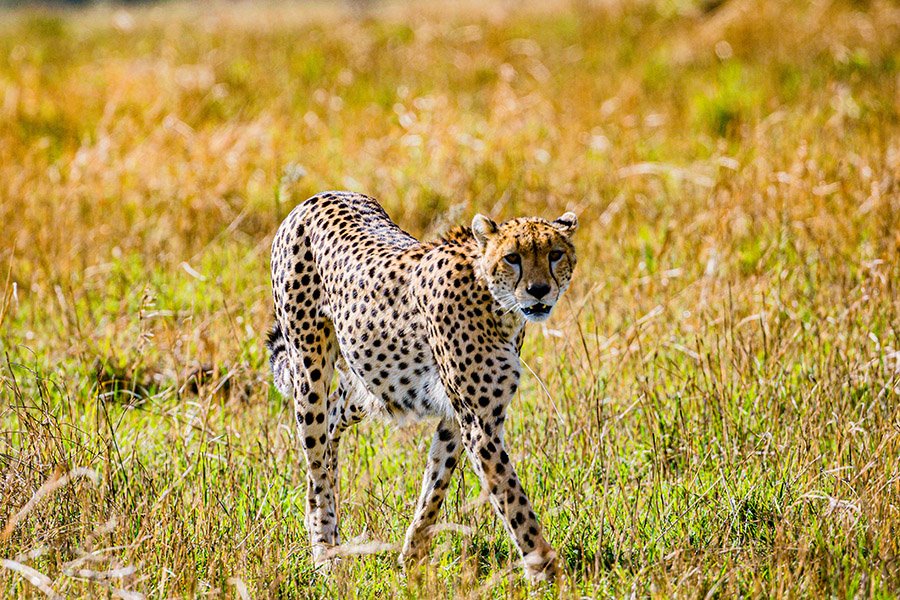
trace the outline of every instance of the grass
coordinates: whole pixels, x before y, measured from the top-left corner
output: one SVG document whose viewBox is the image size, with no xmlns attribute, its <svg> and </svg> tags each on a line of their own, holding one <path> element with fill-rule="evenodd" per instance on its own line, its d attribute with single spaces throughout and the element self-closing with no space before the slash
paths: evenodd
<svg viewBox="0 0 900 600">
<path fill-rule="evenodd" d="M 416 235 L 430 236 L 481 211 L 499 217 L 580 213 L 579 265 L 573 287 L 547 327 L 531 327 L 523 353 L 531 369 L 512 407 L 507 438 L 521 477 L 566 568 L 559 588 L 538 588 L 537 596 L 737 597 L 895 597 L 900 591 L 900 261 L 900 44 L 900 16 L 892 3 L 731 0 L 708 12 L 688 1 L 527 4 L 373 5 L 367 13 L 325 4 L 165 4 L 145 9 L 7 10 L 0 19 L 0 463 L 0 589 L 6 598 L 54 594 L 70 597 L 269 597 L 522 597 L 529 595 L 507 541 L 469 470 L 453 483 L 441 521 L 462 526 L 437 536 L 430 566 L 419 581 L 405 580 L 391 551 L 344 560 L 327 579 L 313 573 L 302 518 L 303 467 L 289 408 L 271 387 L 262 340 L 271 318 L 267 252 L 277 225 L 295 203 L 322 189 L 349 188 L 379 197 L 395 220 Z M 399 543 L 410 519 L 429 435 L 424 425 L 401 430 L 369 422 L 345 436 L 342 452 L 342 530 L 345 540 Z"/>
</svg>

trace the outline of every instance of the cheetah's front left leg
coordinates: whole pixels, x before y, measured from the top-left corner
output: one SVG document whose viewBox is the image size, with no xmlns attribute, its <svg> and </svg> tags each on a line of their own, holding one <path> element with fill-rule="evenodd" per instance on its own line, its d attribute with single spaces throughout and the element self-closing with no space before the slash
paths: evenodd
<svg viewBox="0 0 900 600">
<path fill-rule="evenodd" d="M 463 418 L 462 440 L 474 469 L 484 488 L 490 492 L 490 500 L 511 538 L 515 543 L 523 560 L 526 575 L 532 582 L 554 579 L 557 575 L 558 568 L 555 551 L 543 536 L 542 529 L 522 486 L 506 450 L 502 434 L 502 422 L 498 419 L 495 426 L 485 426 L 483 419 L 475 414 Z"/>
</svg>

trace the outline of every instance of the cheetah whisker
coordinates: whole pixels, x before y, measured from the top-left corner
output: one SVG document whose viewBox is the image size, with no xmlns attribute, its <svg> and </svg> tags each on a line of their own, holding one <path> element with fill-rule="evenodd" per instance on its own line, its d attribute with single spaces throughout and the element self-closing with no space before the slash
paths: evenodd
<svg viewBox="0 0 900 600">
<path fill-rule="evenodd" d="M 502 313 L 502 316 L 505 316 L 516 310 L 521 310 L 519 305 L 515 297 L 511 294 L 506 294 L 497 299 L 502 308 L 506 308 L 505 312 Z"/>
</svg>

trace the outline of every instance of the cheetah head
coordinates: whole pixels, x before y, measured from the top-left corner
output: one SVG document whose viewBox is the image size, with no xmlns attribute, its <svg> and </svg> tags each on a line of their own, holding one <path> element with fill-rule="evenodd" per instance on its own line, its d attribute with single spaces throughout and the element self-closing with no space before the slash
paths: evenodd
<svg viewBox="0 0 900 600">
<path fill-rule="evenodd" d="M 577 226 L 577 216 L 570 211 L 553 221 L 532 217 L 517 218 L 498 224 L 479 213 L 472 221 L 472 231 L 481 252 L 480 267 L 495 300 L 508 311 L 518 311 L 529 321 L 538 322 L 546 320 L 555 304 L 569 286 L 577 258 L 571 238 Z"/>
</svg>

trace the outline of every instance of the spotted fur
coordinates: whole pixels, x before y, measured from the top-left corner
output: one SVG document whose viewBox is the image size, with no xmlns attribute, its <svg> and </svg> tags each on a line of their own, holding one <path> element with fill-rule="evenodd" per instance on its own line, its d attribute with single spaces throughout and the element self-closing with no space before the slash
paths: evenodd
<svg viewBox="0 0 900 600">
<path fill-rule="evenodd" d="M 420 242 L 394 224 L 374 198 L 346 192 L 325 192 L 297 206 L 279 227 L 272 247 L 272 273 L 276 323 L 268 339 L 275 386 L 294 402 L 301 443 L 307 460 L 307 525 L 315 560 L 325 561 L 327 548 L 339 543 L 335 490 L 338 444 L 343 431 L 369 414 L 396 420 L 438 419 L 418 502 L 401 554 L 403 564 L 419 561 L 428 551 L 430 533 L 463 448 L 523 559 L 527 575 L 533 579 L 550 578 L 556 571 L 555 552 L 545 539 L 505 448 L 503 430 L 506 409 L 519 384 L 520 353 L 525 321 L 543 321 L 569 284 L 576 259 L 571 240 L 578 219 L 570 212 L 552 222 L 537 218 L 519 218 L 498 224 L 478 214 L 469 228 L 457 228 L 436 242 Z M 337 388 L 328 394 L 334 369 L 338 374 Z"/>
</svg>

